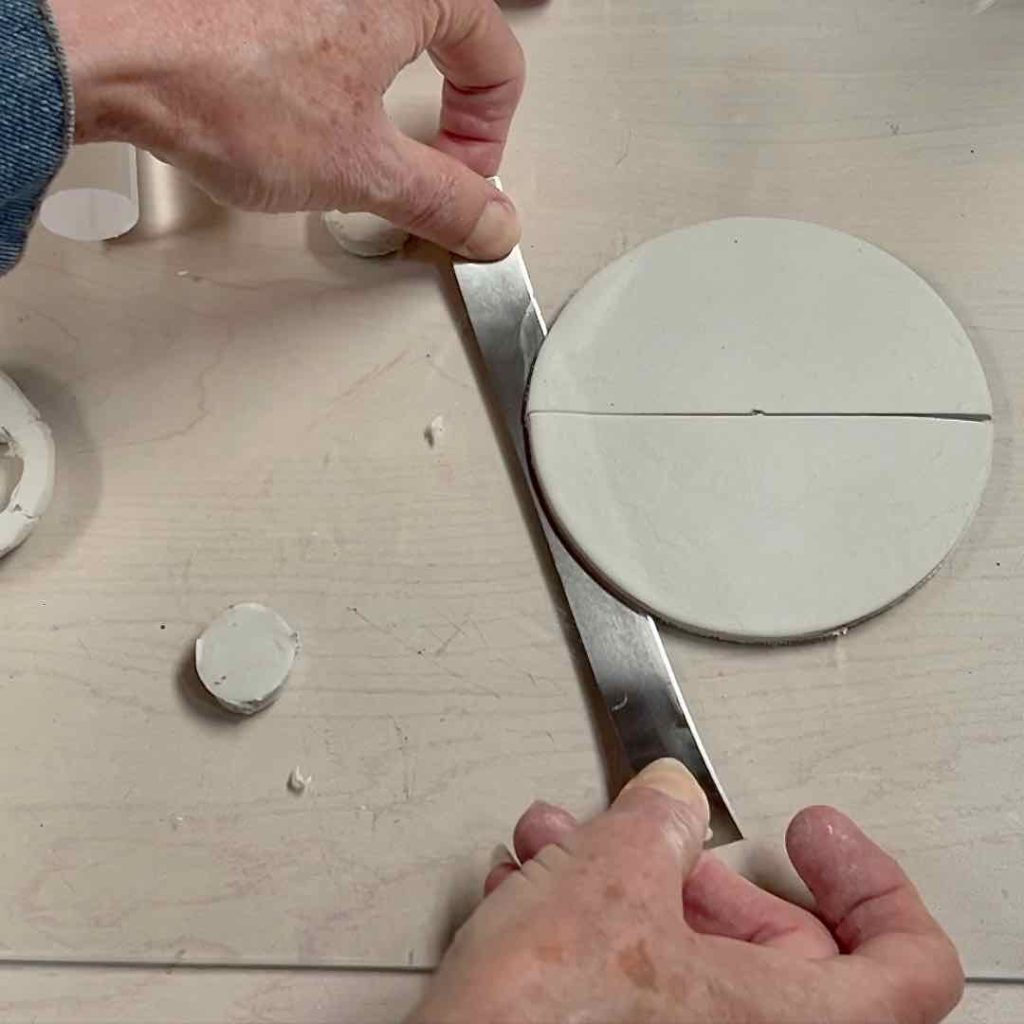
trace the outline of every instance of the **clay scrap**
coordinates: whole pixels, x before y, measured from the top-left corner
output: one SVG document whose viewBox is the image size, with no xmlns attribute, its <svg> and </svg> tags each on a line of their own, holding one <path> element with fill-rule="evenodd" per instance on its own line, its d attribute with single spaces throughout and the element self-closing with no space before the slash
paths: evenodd
<svg viewBox="0 0 1024 1024">
<path fill-rule="evenodd" d="M 21 461 L 21 472 L 6 505 L 0 512 L 0 557 L 15 549 L 26 540 L 49 505 L 53 491 L 55 471 L 55 450 L 52 434 L 34 407 L 10 378 L 0 373 L 0 458 L 12 458 Z"/>
</svg>

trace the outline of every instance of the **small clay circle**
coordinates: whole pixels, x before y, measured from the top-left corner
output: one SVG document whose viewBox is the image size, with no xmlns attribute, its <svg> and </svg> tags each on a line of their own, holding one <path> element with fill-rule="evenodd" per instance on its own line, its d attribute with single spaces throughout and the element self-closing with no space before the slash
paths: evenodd
<svg viewBox="0 0 1024 1024">
<path fill-rule="evenodd" d="M 196 670 L 205 688 L 223 707 L 238 714 L 249 715 L 261 710 L 276 700 L 285 685 L 299 649 L 299 636 L 278 613 L 260 604 L 242 603 L 229 608 L 210 624 L 195 643 Z"/>
<path fill-rule="evenodd" d="M 338 244 L 349 253 L 362 257 L 382 257 L 398 252 L 410 238 L 409 233 L 374 214 L 360 212 L 346 213 L 339 211 L 329 211 L 323 215 L 324 225 Z"/>
</svg>

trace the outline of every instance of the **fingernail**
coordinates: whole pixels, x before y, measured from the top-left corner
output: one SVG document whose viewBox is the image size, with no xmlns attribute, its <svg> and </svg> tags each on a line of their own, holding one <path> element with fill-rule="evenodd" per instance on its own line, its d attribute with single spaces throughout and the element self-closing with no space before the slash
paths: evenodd
<svg viewBox="0 0 1024 1024">
<path fill-rule="evenodd" d="M 518 242 L 520 237 L 520 228 L 516 212 L 508 201 L 501 199 L 493 199 L 488 202 L 463 247 L 462 255 L 472 259 L 483 261 L 500 259 L 507 255 Z"/>
<path fill-rule="evenodd" d="M 514 865 L 517 863 L 514 856 L 506 845 L 502 844 L 498 844 L 492 851 L 489 866 L 491 870 L 499 866 L 506 864 Z"/>
<path fill-rule="evenodd" d="M 694 777 L 681 762 L 671 758 L 663 758 L 648 765 L 624 787 L 623 792 L 642 787 L 657 790 L 674 799 L 684 803 L 702 805 L 706 816 L 710 814 L 707 798 Z"/>
</svg>

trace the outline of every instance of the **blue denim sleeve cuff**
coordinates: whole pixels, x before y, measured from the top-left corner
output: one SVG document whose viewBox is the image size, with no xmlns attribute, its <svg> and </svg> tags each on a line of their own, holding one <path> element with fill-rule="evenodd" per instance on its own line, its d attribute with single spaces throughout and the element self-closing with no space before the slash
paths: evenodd
<svg viewBox="0 0 1024 1024">
<path fill-rule="evenodd" d="M 0 275 L 11 269 L 20 257 L 43 194 L 64 161 L 73 138 L 74 119 L 72 90 L 54 22 L 45 0 L 0 0 Z"/>
</svg>

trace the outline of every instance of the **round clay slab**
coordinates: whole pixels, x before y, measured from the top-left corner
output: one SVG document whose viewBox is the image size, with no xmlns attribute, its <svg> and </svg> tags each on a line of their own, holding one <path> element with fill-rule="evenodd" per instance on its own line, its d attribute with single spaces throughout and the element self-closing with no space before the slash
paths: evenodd
<svg viewBox="0 0 1024 1024">
<path fill-rule="evenodd" d="M 197 673 L 208 692 L 225 708 L 239 714 L 253 714 L 276 700 L 287 680 L 299 649 L 299 636 L 278 613 L 260 604 L 244 603 L 232 606 L 211 623 L 196 642 L 195 655 Z"/>
<path fill-rule="evenodd" d="M 349 253 L 362 257 L 381 257 L 400 251 L 409 239 L 409 233 L 393 225 L 386 220 L 373 214 L 360 212 L 346 213 L 339 211 L 329 211 L 323 214 L 323 222 L 328 231 L 338 244 Z"/>
<path fill-rule="evenodd" d="M 597 275 L 572 300 L 554 326 L 535 366 L 528 403 L 528 429 L 536 478 L 554 521 L 584 563 L 633 603 L 687 629 L 733 640 L 780 642 L 828 634 L 883 610 L 925 580 L 954 546 L 978 506 L 989 471 L 992 443 L 991 400 L 981 368 L 965 331 L 935 292 L 904 264 L 864 241 L 811 224 L 741 217 L 699 225 L 647 242 Z"/>
</svg>

